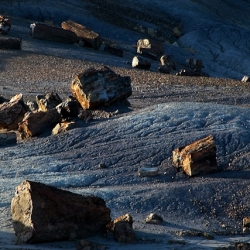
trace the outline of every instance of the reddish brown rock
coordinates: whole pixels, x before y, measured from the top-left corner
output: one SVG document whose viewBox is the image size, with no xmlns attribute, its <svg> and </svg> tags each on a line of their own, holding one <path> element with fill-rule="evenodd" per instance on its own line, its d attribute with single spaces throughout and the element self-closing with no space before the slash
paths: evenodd
<svg viewBox="0 0 250 250">
<path fill-rule="evenodd" d="M 11 209 L 14 231 L 20 243 L 31 243 L 64 240 L 80 239 L 106 232 L 106 226 L 110 221 L 110 209 L 106 207 L 105 201 L 101 198 L 93 196 L 84 196 L 50 186 L 40 183 L 26 180 L 18 186 L 16 188 L 15 196 L 12 198 Z"/>
<path fill-rule="evenodd" d="M 206 137 L 192 143 L 184 147 L 177 148 L 173 152 L 173 161 L 174 165 L 178 168 L 182 168 L 185 173 L 190 176 L 196 175 L 200 173 L 207 173 L 216 171 L 218 168 L 216 154 L 216 145 L 212 135 Z"/>
<path fill-rule="evenodd" d="M 128 98 L 132 93 L 131 81 L 130 77 L 123 77 L 117 74 L 108 67 L 103 67 L 102 69 L 98 70 L 91 68 L 80 74 L 75 77 L 71 84 L 71 90 L 74 96 L 78 101 L 83 109 L 89 109 L 97 107 L 101 105 L 109 105 L 115 101 Z"/>
<path fill-rule="evenodd" d="M 41 111 L 33 113 L 31 112 L 26 114 L 22 121 L 23 122 L 20 122 L 18 126 L 18 130 L 22 139 L 26 139 L 33 136 L 38 135 L 45 131 L 45 130 L 49 128 L 53 128 L 57 123 L 61 121 L 61 116 L 57 111 L 56 109 L 49 109 L 49 110 L 45 112 Z"/>
<path fill-rule="evenodd" d="M 10 19 L 1 15 L 0 16 L 0 34 L 6 34 L 10 31 L 11 27 L 11 23 Z"/>
<path fill-rule="evenodd" d="M 38 105 L 39 111 L 46 111 L 54 108 L 61 103 L 63 102 L 57 93 L 49 93 L 45 95 L 40 95 L 36 96 L 36 101 Z"/>
<path fill-rule="evenodd" d="M 69 43 L 74 43 L 78 42 L 78 39 L 77 35 L 73 32 L 69 30 L 66 30 L 62 28 L 40 23 L 34 23 L 30 25 L 30 35 L 34 38 L 44 40 L 52 41 L 56 42 Z"/>
<path fill-rule="evenodd" d="M 73 32 L 77 35 L 79 42 L 86 46 L 91 47 L 96 50 L 98 50 L 100 47 L 102 43 L 102 41 L 101 36 L 92 30 L 80 24 L 70 20 L 65 22 L 64 23 L 63 21 L 61 25 L 63 29 L 68 30 Z"/>
<path fill-rule="evenodd" d="M 0 105 L 0 129 L 5 129 L 14 130 L 18 128 L 18 123 L 23 120 L 24 115 L 27 111 L 28 110 L 26 106 L 23 101 L 23 97 L 22 94 L 19 94 L 15 96 L 8 102 L 5 102 L 1 104 Z"/>
<path fill-rule="evenodd" d="M 113 222 L 113 229 L 114 239 L 119 242 L 124 243 L 132 243 L 135 239 L 135 235 L 133 231 L 133 221 L 132 217 L 128 214 L 116 218 Z"/>
</svg>

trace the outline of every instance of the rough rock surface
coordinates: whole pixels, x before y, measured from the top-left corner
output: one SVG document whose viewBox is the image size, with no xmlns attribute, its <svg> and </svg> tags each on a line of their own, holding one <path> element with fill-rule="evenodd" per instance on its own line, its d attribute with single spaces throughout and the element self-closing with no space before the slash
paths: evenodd
<svg viewBox="0 0 250 250">
<path fill-rule="evenodd" d="M 106 207 L 105 201 L 99 197 L 89 196 L 83 196 L 40 183 L 26 180 L 16 187 L 16 191 L 11 203 L 11 211 L 14 229 L 20 243 L 26 243 L 45 242 L 59 240 L 71 240 L 79 238 L 84 238 L 105 232 L 106 226 L 110 221 L 110 209 Z"/>
<path fill-rule="evenodd" d="M 75 77 L 71 84 L 71 90 L 74 96 L 79 102 L 83 109 L 89 109 L 97 107 L 101 105 L 110 105 L 112 102 L 128 98 L 132 93 L 131 80 L 129 76 L 125 77 L 116 74 L 114 71 L 107 67 L 97 70 L 94 68 L 90 68 L 82 73 Z"/>
</svg>

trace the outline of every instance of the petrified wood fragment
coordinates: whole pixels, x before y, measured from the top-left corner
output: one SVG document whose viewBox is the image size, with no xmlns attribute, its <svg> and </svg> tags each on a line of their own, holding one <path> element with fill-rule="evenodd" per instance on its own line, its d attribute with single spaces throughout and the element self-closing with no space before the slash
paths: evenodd
<svg viewBox="0 0 250 250">
<path fill-rule="evenodd" d="M 23 119 L 22 122 L 19 123 L 18 130 L 22 139 L 26 139 L 33 136 L 40 134 L 46 130 L 46 129 L 54 127 L 57 123 L 61 121 L 61 117 L 60 115 L 55 108 L 53 109 L 49 109 L 49 110 L 45 112 L 41 111 L 33 113 L 27 113 Z"/>
<path fill-rule="evenodd" d="M 62 28 L 40 23 L 34 23 L 30 25 L 30 35 L 34 38 L 44 40 L 52 41 L 56 42 L 69 43 L 73 43 L 78 42 L 78 38 L 76 34 L 73 32 L 69 30 L 66 30 Z"/>
<path fill-rule="evenodd" d="M 27 108 L 23 101 L 23 97 L 22 94 L 19 94 L 15 96 L 8 102 L 5 102 L 1 104 L 0 105 L 0 129 L 5 129 L 14 130 L 18 128 L 18 123 L 23 120 L 24 115 L 27 111 Z"/>
<path fill-rule="evenodd" d="M 58 105 L 57 104 L 56 108 L 58 112 L 63 118 L 76 117 L 78 116 L 79 112 L 80 106 L 76 99 L 75 98 L 70 96 L 66 100 L 62 102 Z"/>
<path fill-rule="evenodd" d="M 38 105 L 39 111 L 46 111 L 54 108 L 61 103 L 63 102 L 57 93 L 49 93 L 45 95 L 40 95 L 36 96 L 36 101 Z"/>
<path fill-rule="evenodd" d="M 137 53 L 141 54 L 143 56 L 149 57 L 149 58 L 157 60 L 160 56 L 164 54 L 164 44 L 161 42 L 150 39 L 139 39 L 137 43 Z"/>
<path fill-rule="evenodd" d="M 50 186 L 40 183 L 26 180 L 16 187 L 15 195 L 12 199 L 11 206 L 11 211 L 14 230 L 19 242 L 30 243 L 63 240 L 70 240 L 78 238 L 83 238 L 99 234 L 106 231 L 106 224 L 110 223 L 110 209 L 106 207 L 105 201 L 101 198 L 93 196 L 84 196 Z"/>
<path fill-rule="evenodd" d="M 20 50 L 21 48 L 22 39 L 21 38 L 7 37 L 0 37 L 0 49 L 15 49 Z"/>
<path fill-rule="evenodd" d="M 133 231 L 133 221 L 132 217 L 128 214 L 126 214 L 117 218 L 113 221 L 113 229 L 114 239 L 119 242 L 124 243 L 130 243 L 134 241 L 135 239 L 135 235 Z"/>
<path fill-rule="evenodd" d="M 192 176 L 196 175 L 200 173 L 207 173 L 212 172 L 217 170 L 216 147 L 214 140 L 212 135 L 211 135 L 190 144 L 184 147 L 178 148 L 173 151 L 173 161 L 174 165 L 178 168 L 182 167 L 182 168 L 187 175 Z"/>
<path fill-rule="evenodd" d="M 101 36 L 92 30 L 82 25 L 71 20 L 64 22 L 61 23 L 62 28 L 73 32 L 77 35 L 78 39 L 80 42 L 83 41 L 85 46 L 91 47 L 96 50 L 98 50 L 100 47 L 102 43 L 102 41 Z"/>
<path fill-rule="evenodd" d="M 134 56 L 132 62 L 132 67 L 137 68 L 148 70 L 150 69 L 151 65 L 152 64 L 148 61 L 140 57 L 136 56 Z"/>
<path fill-rule="evenodd" d="M 78 101 L 83 109 L 89 109 L 94 108 L 101 105 L 109 105 L 113 102 L 119 100 L 128 98 L 132 93 L 131 81 L 130 77 L 123 77 L 117 74 L 108 67 L 104 67 L 97 71 L 95 68 L 90 68 L 82 73 L 75 77 L 71 84 L 71 90 L 74 96 Z"/>
<path fill-rule="evenodd" d="M 8 18 L 1 15 L 0 16 L 0 34 L 6 34 L 10 31 L 11 25 L 11 20 Z"/>
</svg>

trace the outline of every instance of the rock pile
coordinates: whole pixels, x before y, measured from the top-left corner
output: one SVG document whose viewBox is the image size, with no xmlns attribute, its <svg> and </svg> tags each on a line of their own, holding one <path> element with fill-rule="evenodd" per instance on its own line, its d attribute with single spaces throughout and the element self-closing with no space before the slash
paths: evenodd
<svg viewBox="0 0 250 250">
<path fill-rule="evenodd" d="M 70 129 L 80 125 L 79 119 L 85 121 L 89 121 L 91 118 L 93 109 L 103 105 L 108 106 L 116 101 L 126 99 L 132 94 L 131 82 L 130 77 L 123 77 L 117 74 L 108 67 L 104 67 L 100 69 L 91 68 L 76 76 L 71 83 L 72 96 L 63 101 L 62 100 L 57 93 L 51 93 L 49 94 L 36 96 L 36 101 L 24 103 L 22 93 L 15 96 L 8 102 L 3 102 L 0 106 L 0 129 L 14 130 L 18 130 L 21 139 L 26 139 L 40 134 L 46 130 L 57 126 L 53 131 L 53 134 L 59 133 Z"/>
</svg>

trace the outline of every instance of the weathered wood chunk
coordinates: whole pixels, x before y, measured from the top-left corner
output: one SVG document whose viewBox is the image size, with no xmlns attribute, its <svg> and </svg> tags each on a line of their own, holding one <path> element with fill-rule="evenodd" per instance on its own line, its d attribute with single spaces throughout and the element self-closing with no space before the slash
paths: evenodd
<svg viewBox="0 0 250 250">
<path fill-rule="evenodd" d="M 34 23 L 30 25 L 30 35 L 34 38 L 44 40 L 52 41 L 56 42 L 69 43 L 74 43 L 78 42 L 78 39 L 77 35 L 73 32 L 69 30 L 66 30 L 62 28 L 40 23 Z"/>
<path fill-rule="evenodd" d="M 70 240 L 80 238 L 84 238 L 96 235 L 105 232 L 107 224 L 111 222 L 110 215 L 110 209 L 106 207 L 105 201 L 101 198 L 93 196 L 84 196 L 50 186 L 40 183 L 26 180 L 17 187 L 16 186 L 15 195 L 12 199 L 11 206 L 11 211 L 14 230 L 19 242 L 22 243 L 29 243 L 44 242 L 62 240 Z"/>
<path fill-rule="evenodd" d="M 143 56 L 149 57 L 149 58 L 157 60 L 160 56 L 164 54 L 164 45 L 162 42 L 151 40 L 153 39 L 139 39 L 137 43 L 137 53 L 141 54 Z"/>
<path fill-rule="evenodd" d="M 54 108 L 61 103 L 63 102 L 57 93 L 49 93 L 45 95 L 40 95 L 36 96 L 36 101 L 38 105 L 39 111 L 47 111 L 48 109 L 52 109 Z"/>
<path fill-rule="evenodd" d="M 113 222 L 113 229 L 114 239 L 119 242 L 124 243 L 130 243 L 134 241 L 135 239 L 135 235 L 133 231 L 133 221 L 132 217 L 128 214 L 116 218 Z"/>
<path fill-rule="evenodd" d="M 216 147 L 214 140 L 212 135 L 211 135 L 190 144 L 184 147 L 178 148 L 173 151 L 173 161 L 174 165 L 178 168 L 182 168 L 187 175 L 192 176 L 196 175 L 200 173 L 206 173 L 213 172 L 217 170 Z"/>
<path fill-rule="evenodd" d="M 0 49 L 15 49 L 20 50 L 21 48 L 22 39 L 21 38 L 7 37 L 0 37 Z"/>
<path fill-rule="evenodd" d="M 73 32 L 77 35 L 78 39 L 80 42 L 83 41 L 85 46 L 91 47 L 96 50 L 98 50 L 100 47 L 102 43 L 102 40 L 100 35 L 88 28 L 82 25 L 71 20 L 64 22 L 61 23 L 61 27 L 66 30 L 72 31 Z"/>
<path fill-rule="evenodd" d="M 11 23 L 10 19 L 1 15 L 0 16 L 0 34 L 6 34 L 10 31 L 11 27 Z"/>
<path fill-rule="evenodd" d="M 242 76 L 244 77 L 240 80 L 243 82 L 250 82 L 250 77 L 248 76 Z"/>
<path fill-rule="evenodd" d="M 94 68 L 90 68 L 82 73 L 75 77 L 71 84 L 71 90 L 74 96 L 78 101 L 83 109 L 89 109 L 94 108 L 101 105 L 109 105 L 115 101 L 128 98 L 132 93 L 131 81 L 130 77 L 123 77 L 117 74 L 109 68 L 105 66 L 101 69 L 97 70 Z"/>
<path fill-rule="evenodd" d="M 75 128 L 81 127 L 84 123 L 83 121 L 79 119 L 80 120 L 70 121 L 64 121 L 59 123 L 54 127 L 52 131 L 52 135 L 60 134 L 61 133 L 71 130 Z"/>
<path fill-rule="evenodd" d="M 19 94 L 15 96 L 8 102 L 5 102 L 1 104 L 0 105 L 0 129 L 5 129 L 14 130 L 18 128 L 18 123 L 22 120 L 24 116 L 27 111 L 27 108 L 23 101 L 23 97 L 22 94 Z"/>
<path fill-rule="evenodd" d="M 168 55 L 163 55 L 162 57 L 161 55 L 160 61 L 162 66 L 168 66 L 170 69 L 175 70 L 176 70 L 176 65 L 172 58 Z"/>
<path fill-rule="evenodd" d="M 132 62 L 132 67 L 137 68 L 148 70 L 150 69 L 151 65 L 152 64 L 148 61 L 140 57 L 136 56 L 134 56 Z"/>
<path fill-rule="evenodd" d="M 45 112 L 41 111 L 33 113 L 31 112 L 27 113 L 23 119 L 19 124 L 18 126 L 18 130 L 22 139 L 26 139 L 33 136 L 38 135 L 45 131 L 45 130 L 49 128 L 53 128 L 57 123 L 61 121 L 61 117 L 60 115 L 55 108 L 53 109 L 49 109 L 49 110 Z"/>
<path fill-rule="evenodd" d="M 66 118 L 66 119 L 70 117 L 77 117 L 79 113 L 80 106 L 76 99 L 75 98 L 70 96 L 66 100 L 62 102 L 58 105 L 57 104 L 56 108 L 58 112 L 61 116 L 62 118 Z"/>
</svg>

